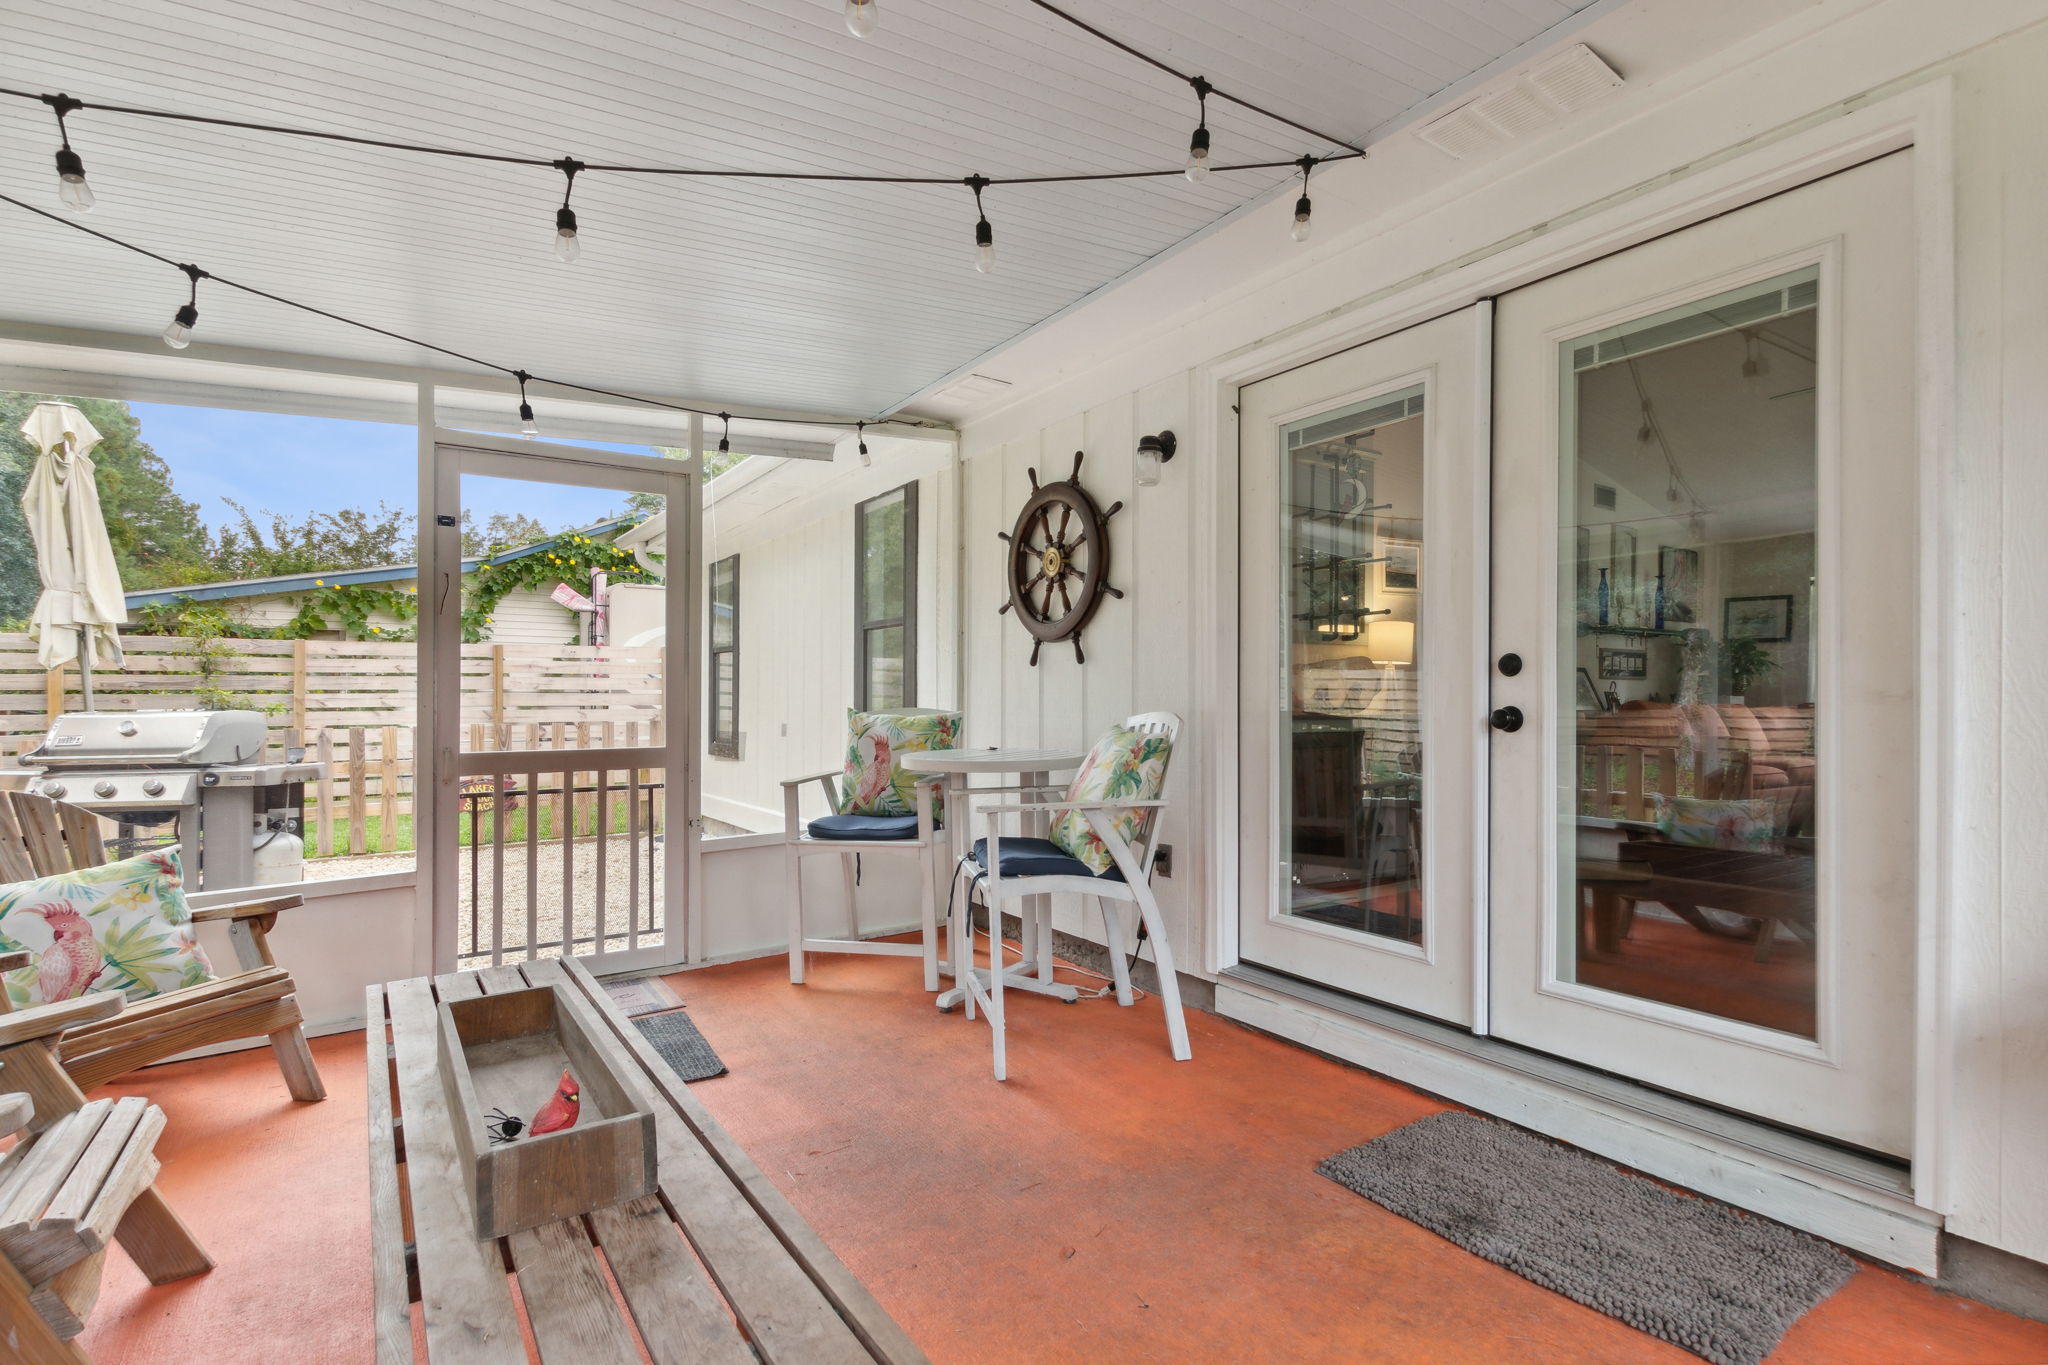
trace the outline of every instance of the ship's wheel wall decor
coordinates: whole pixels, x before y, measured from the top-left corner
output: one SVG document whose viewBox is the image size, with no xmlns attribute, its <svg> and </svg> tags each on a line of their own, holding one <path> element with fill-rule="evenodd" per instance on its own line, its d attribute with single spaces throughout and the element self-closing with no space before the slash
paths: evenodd
<svg viewBox="0 0 2048 1365">
<path fill-rule="evenodd" d="M 1119 500 L 1103 512 L 1078 482 L 1084 454 L 1076 451 L 1072 472 L 1067 479 L 1040 486 L 1035 468 L 1027 470 L 1033 488 L 1009 533 L 997 533 L 1006 546 L 1005 580 L 1009 597 L 998 613 L 1013 612 L 1034 641 L 1029 662 L 1035 667 L 1043 644 L 1071 639 L 1078 663 L 1085 663 L 1080 634 L 1106 594 L 1121 599 L 1124 594 L 1108 582 L 1111 563 L 1108 523 L 1125 505 Z"/>
</svg>

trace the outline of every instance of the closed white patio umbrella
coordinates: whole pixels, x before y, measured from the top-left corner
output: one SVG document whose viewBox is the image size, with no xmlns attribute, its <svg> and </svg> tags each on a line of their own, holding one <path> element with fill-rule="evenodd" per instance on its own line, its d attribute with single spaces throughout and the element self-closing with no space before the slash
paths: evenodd
<svg viewBox="0 0 2048 1365">
<path fill-rule="evenodd" d="M 40 452 L 22 495 L 24 517 L 35 546 L 43 589 L 29 627 L 42 666 L 52 670 L 75 658 L 79 663 L 85 709 L 92 709 L 91 671 L 95 665 L 119 668 L 123 659 L 117 627 L 128 622 L 123 591 L 99 501 L 91 452 L 102 436 L 79 409 L 70 403 L 45 401 L 31 411 L 20 428 Z"/>
</svg>

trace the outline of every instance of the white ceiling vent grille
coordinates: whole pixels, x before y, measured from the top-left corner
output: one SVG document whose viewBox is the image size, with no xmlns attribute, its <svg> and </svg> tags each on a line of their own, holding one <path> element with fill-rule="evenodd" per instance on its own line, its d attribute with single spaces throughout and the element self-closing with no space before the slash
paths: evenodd
<svg viewBox="0 0 2048 1365">
<path fill-rule="evenodd" d="M 1464 104 L 1420 127 L 1418 137 L 1454 159 L 1465 159 L 1498 148 L 1515 139 L 1553 123 L 1621 86 L 1622 78 L 1585 44 L 1574 44 L 1540 60 L 1501 87 Z"/>
<path fill-rule="evenodd" d="M 950 402 L 971 402 L 992 397 L 1006 392 L 1012 386 L 1012 382 L 976 372 L 971 372 L 932 395 L 935 400 Z"/>
</svg>

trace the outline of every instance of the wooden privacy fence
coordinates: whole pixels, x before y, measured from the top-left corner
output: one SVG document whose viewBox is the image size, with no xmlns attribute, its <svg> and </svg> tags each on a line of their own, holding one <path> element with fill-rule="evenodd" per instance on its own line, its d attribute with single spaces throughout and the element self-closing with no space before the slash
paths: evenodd
<svg viewBox="0 0 2048 1365">
<path fill-rule="evenodd" d="M 194 707 L 208 694 L 228 705 L 265 712 L 269 719 L 267 757 L 280 760 L 289 747 L 304 745 L 308 759 L 326 765 L 323 776 L 307 785 L 307 841 L 309 856 L 394 852 L 410 847 L 415 772 L 416 646 L 410 642 L 241 640 L 196 641 L 179 637 L 124 636 L 125 666 L 94 673 L 95 707 L 102 711 Z M 463 646 L 461 731 L 465 748 L 554 750 L 661 743 L 664 652 L 661 648 L 479 644 Z M 32 747 L 60 712 L 83 708 L 75 669 L 43 670 L 27 635 L 0 634 L 0 743 L 19 755 Z"/>
</svg>

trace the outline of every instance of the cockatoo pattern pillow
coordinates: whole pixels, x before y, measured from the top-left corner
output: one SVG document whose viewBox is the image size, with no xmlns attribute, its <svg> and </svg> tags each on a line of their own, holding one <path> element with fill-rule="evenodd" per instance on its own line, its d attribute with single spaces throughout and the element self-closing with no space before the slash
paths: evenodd
<svg viewBox="0 0 2048 1365">
<path fill-rule="evenodd" d="M 1171 752 L 1171 741 L 1164 735 L 1116 727 L 1096 743 L 1068 788 L 1067 800 L 1088 803 L 1159 800 Z M 1080 811 L 1068 811 L 1059 816 L 1050 830 L 1051 843 L 1091 868 L 1098 876 L 1109 871 L 1115 863 L 1107 847 Z M 1154 810 L 1118 812 L 1110 816 L 1110 826 L 1127 844 L 1136 841 L 1149 826 Z"/>
<path fill-rule="evenodd" d="M 903 752 L 956 748 L 962 717 L 957 713 L 904 714 L 870 713 L 849 709 L 849 739 L 844 768 L 844 799 L 841 815 L 915 815 L 914 791 L 917 775 L 903 769 L 897 759 Z"/>
<path fill-rule="evenodd" d="M 213 980 L 216 975 L 198 943 L 184 892 L 179 851 L 170 849 L 65 874 L 0 886 L 0 952 L 28 951 L 33 957 L 30 965 L 5 975 L 5 990 L 15 1007 L 59 1002 L 97 991 L 119 991 L 132 1002 Z"/>
</svg>

